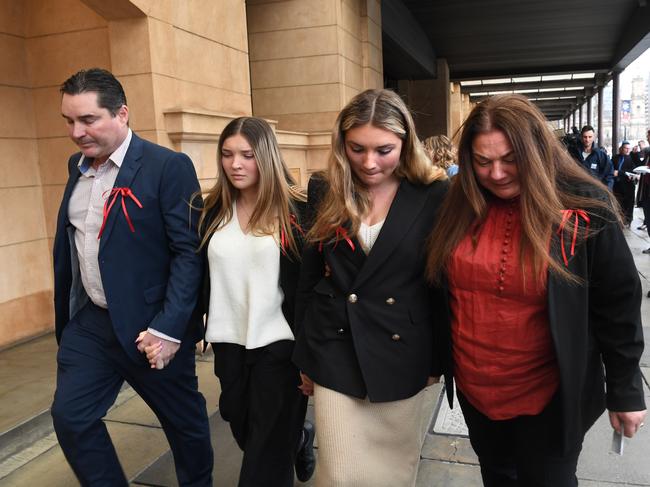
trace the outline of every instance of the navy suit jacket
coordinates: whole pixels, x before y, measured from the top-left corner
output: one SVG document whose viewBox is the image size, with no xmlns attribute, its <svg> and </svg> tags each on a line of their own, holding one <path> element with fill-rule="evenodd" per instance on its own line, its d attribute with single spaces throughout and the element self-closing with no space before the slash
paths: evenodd
<svg viewBox="0 0 650 487">
<path fill-rule="evenodd" d="M 200 189 L 193 163 L 185 154 L 177 153 L 142 139 L 134 134 L 113 187 L 128 187 L 144 207 L 140 208 L 129 198 L 123 198 L 135 231 L 131 231 L 122 208 L 120 195 L 109 213 L 100 243 L 98 258 L 102 282 L 115 334 L 127 354 L 137 363 L 145 360 L 138 351 L 134 342 L 139 333 L 149 327 L 181 341 L 201 339 L 201 321 L 196 306 L 202 276 L 201 259 L 197 253 L 198 237 L 195 222 L 188 203 L 192 195 Z M 69 177 L 58 216 L 54 247 L 54 294 L 56 339 L 60 341 L 63 328 L 87 301 L 88 297 L 81 282 L 77 254 L 74 244 L 74 228 L 67 217 L 70 198 L 80 174 L 77 165 L 81 154 L 77 153 L 68 160 Z"/>
</svg>

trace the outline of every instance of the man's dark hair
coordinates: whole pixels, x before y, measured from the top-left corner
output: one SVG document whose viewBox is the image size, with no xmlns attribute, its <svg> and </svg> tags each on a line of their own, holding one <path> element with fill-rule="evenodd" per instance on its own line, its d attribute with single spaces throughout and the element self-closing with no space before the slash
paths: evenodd
<svg viewBox="0 0 650 487">
<path fill-rule="evenodd" d="M 97 93 L 98 106 L 106 109 L 110 112 L 112 116 L 116 115 L 122 106 L 127 104 L 125 93 L 121 84 L 109 71 L 99 68 L 92 68 L 87 70 L 82 70 L 76 73 L 62 83 L 60 90 L 61 94 L 76 95 L 87 92 L 93 92 Z"/>
<path fill-rule="evenodd" d="M 582 127 L 581 132 L 580 130 L 581 135 L 585 133 L 586 132 L 590 131 L 595 132 L 593 127 L 589 125 L 586 125 Z"/>
</svg>

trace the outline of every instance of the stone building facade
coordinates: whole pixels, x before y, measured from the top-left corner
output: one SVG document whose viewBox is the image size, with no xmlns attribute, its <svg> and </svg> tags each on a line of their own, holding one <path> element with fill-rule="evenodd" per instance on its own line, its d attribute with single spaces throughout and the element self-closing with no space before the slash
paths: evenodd
<svg viewBox="0 0 650 487">
<path fill-rule="evenodd" d="M 296 179 L 305 185 L 311 172 L 325 166 L 329 149 L 330 131 L 337 114 L 352 96 L 365 89 L 383 87 L 381 1 L 373 0 L 0 0 L 0 228 L 0 348 L 52 330 L 53 324 L 53 285 L 51 257 L 56 215 L 66 179 L 66 160 L 76 149 L 67 137 L 65 125 L 60 115 L 60 83 L 82 68 L 99 67 L 111 70 L 124 84 L 131 115 L 131 126 L 140 136 L 191 155 L 203 187 L 212 185 L 216 172 L 216 144 L 222 128 L 234 117 L 245 115 L 262 116 L 273 123 L 284 156 Z M 442 116 L 441 132 L 452 133 L 460 123 L 462 107 L 466 110 L 467 100 L 461 100 L 459 87 L 449 83 L 448 75 L 433 87 L 442 93 L 435 96 Z M 411 87 L 411 103 L 418 103 L 418 96 L 430 105 L 432 96 Z M 438 62 L 444 74 L 444 59 Z"/>
</svg>

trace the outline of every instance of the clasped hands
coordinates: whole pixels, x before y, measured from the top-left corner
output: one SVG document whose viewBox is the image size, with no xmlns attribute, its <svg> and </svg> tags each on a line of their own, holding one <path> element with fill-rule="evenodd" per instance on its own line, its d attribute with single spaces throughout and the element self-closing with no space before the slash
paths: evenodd
<svg viewBox="0 0 650 487">
<path fill-rule="evenodd" d="M 152 368 L 160 370 L 168 365 L 180 347 L 180 344 L 150 334 L 147 330 L 140 332 L 135 342 L 139 352 L 145 354 Z"/>
</svg>

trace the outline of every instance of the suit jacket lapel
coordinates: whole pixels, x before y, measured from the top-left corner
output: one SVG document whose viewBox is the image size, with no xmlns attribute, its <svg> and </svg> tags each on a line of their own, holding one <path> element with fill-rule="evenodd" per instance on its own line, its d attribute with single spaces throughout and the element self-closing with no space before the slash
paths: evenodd
<svg viewBox="0 0 650 487">
<path fill-rule="evenodd" d="M 375 271 L 391 254 L 400 243 L 420 213 L 427 198 L 428 193 L 424 191 L 419 191 L 404 178 L 401 182 L 380 233 L 355 281 L 355 287 L 360 286 L 363 281 L 372 275 Z"/>
<path fill-rule="evenodd" d="M 137 173 L 141 166 L 140 160 L 142 156 L 142 140 L 133 133 L 132 139 L 115 181 L 114 188 L 125 187 L 131 187 L 133 181 Z M 121 208 L 121 196 L 118 196 L 117 200 L 109 213 L 101 239 L 99 250 L 101 252 L 109 239 L 116 220 L 120 217 L 124 218 Z M 135 194 L 136 198 L 139 195 Z"/>
</svg>

